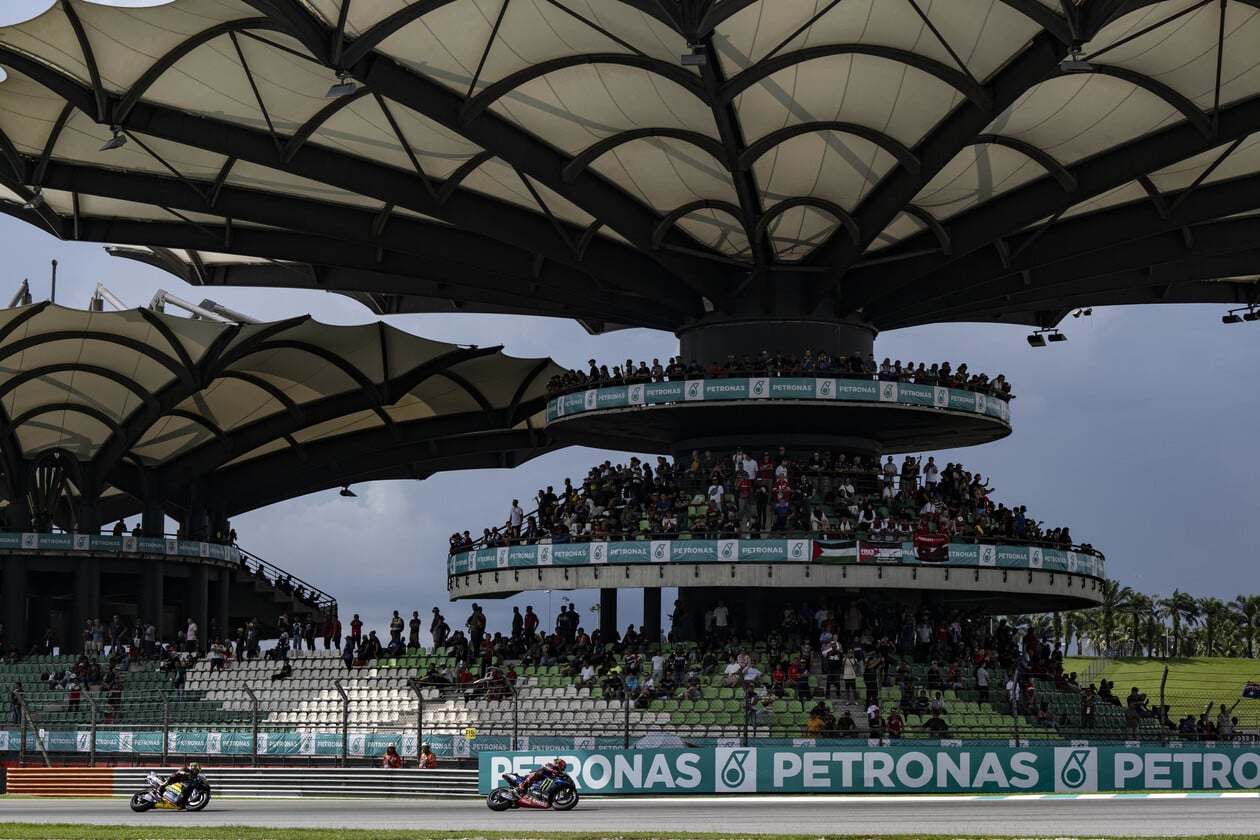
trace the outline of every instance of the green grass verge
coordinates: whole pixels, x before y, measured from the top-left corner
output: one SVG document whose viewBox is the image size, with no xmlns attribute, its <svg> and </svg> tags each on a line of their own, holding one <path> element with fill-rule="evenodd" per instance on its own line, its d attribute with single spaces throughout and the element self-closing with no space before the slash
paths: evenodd
<svg viewBox="0 0 1260 840">
<path fill-rule="evenodd" d="M 339 829 L 335 832 L 339 840 L 445 840 L 476 838 L 480 840 L 518 840 L 522 838 L 565 840 L 704 840 L 721 837 L 729 840 L 771 838 L 778 840 L 855 840 L 860 838 L 886 840 L 968 840 L 968 836 L 952 835 L 860 834 L 768 834 L 624 832 L 607 833 L 546 831 L 536 829 L 511 832 L 504 831 L 364 830 Z M 49 825 L 22 823 L 0 823 L 0 840 L 81 840 L 87 836 L 95 840 L 326 840 L 330 832 L 325 829 L 276 829 L 239 826 L 190 828 L 123 826 Z M 1254 840 L 1255 835 L 1231 835 L 1219 834 L 1202 836 L 1196 840 Z M 1063 835 L 1020 834 L 1022 838 L 1059 837 Z M 1090 840 L 1109 840 L 1105 835 L 1089 834 Z M 991 837 L 995 835 L 972 835 L 971 837 Z"/>
<path fill-rule="evenodd" d="M 1176 658 L 1167 660 L 1131 657 L 1113 659 L 1094 682 L 1104 679 L 1115 682 L 1115 692 L 1122 700 L 1134 686 L 1147 695 L 1152 706 L 1157 704 L 1165 665 L 1168 669 L 1165 697 L 1174 721 L 1191 714 L 1197 716 L 1203 713 L 1208 703 L 1216 704 L 1222 702 L 1230 706 L 1240 699 L 1245 682 L 1260 680 L 1260 661 L 1242 658 Z M 1242 700 L 1234 710 L 1242 729 L 1260 728 L 1260 701 Z M 1083 675 L 1094 659 L 1089 657 L 1067 657 L 1064 661 L 1065 670 Z"/>
</svg>

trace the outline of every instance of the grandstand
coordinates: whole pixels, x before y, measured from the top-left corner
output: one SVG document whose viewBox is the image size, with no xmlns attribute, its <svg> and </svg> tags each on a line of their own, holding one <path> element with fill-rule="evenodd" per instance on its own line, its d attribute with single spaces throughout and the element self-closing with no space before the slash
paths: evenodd
<svg viewBox="0 0 1260 840">
<path fill-rule="evenodd" d="M 471 729 L 480 737 L 523 739 L 563 735 L 573 739 L 628 740 L 675 738 L 687 743 L 815 739 L 938 740 L 927 728 L 928 713 L 912 711 L 905 688 L 881 685 L 876 700 L 884 716 L 897 708 L 905 721 L 900 737 L 891 738 L 886 730 L 872 731 L 865 702 L 824 696 L 825 685 L 812 673 L 803 692 L 789 687 L 770 704 L 767 719 L 754 722 L 745 705 L 743 689 L 721 686 L 719 674 L 702 680 L 698 699 L 656 699 L 642 704 L 602 698 L 599 688 L 581 688 L 557 666 L 521 668 L 514 692 L 488 700 L 481 682 L 461 689 L 422 686 L 419 680 L 429 666 L 454 666 L 454 660 L 441 653 L 422 653 L 347 670 L 340 658 L 322 650 L 291 653 L 292 677 L 273 682 L 280 662 L 251 660 L 216 671 L 203 659 L 190 670 L 181 701 L 169 689 L 169 676 L 148 665 L 123 670 L 120 702 L 113 704 L 104 689 L 85 691 L 75 709 L 67 691 L 40 690 L 41 676 L 76 665 L 78 657 L 35 657 L 17 664 L 0 666 L 0 684 L 23 683 L 27 726 L 49 731 L 108 732 L 162 732 L 162 745 L 175 733 L 340 734 L 344 732 L 388 738 L 454 739 Z M 1052 682 L 1036 680 L 1037 696 L 1070 722 L 1054 730 L 1037 726 L 1032 714 L 1012 716 L 1004 691 L 996 690 L 990 703 L 969 690 L 941 690 L 949 740 L 958 742 L 1175 740 L 1180 737 L 1153 718 L 1143 719 L 1136 735 L 1127 731 L 1121 707 L 1100 703 L 1094 728 L 1080 727 L 1081 693 L 1055 690 Z M 836 717 L 847 714 L 855 722 L 852 731 L 809 732 L 809 713 L 821 700 Z M 927 685 L 927 667 L 910 666 L 916 689 Z M 753 664 L 768 666 L 763 645 L 756 645 Z M 1006 676 L 997 668 L 989 676 L 997 687 Z M 968 669 L 963 675 L 969 686 L 975 677 Z"/>
</svg>

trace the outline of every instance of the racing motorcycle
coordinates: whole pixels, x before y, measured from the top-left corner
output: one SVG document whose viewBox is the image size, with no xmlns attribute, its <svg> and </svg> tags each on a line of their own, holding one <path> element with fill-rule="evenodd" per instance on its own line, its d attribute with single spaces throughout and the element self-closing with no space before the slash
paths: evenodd
<svg viewBox="0 0 1260 840">
<path fill-rule="evenodd" d="M 505 811 L 514 808 L 570 810 L 578 804 L 579 797 L 572 779 L 566 772 L 557 772 L 534 782 L 525 793 L 518 797 L 514 795 L 514 789 L 523 782 L 525 777 L 510 773 L 502 773 L 502 777 L 510 787 L 498 787 L 491 791 L 487 798 L 487 806 L 494 811 Z"/>
<path fill-rule="evenodd" d="M 144 812 L 154 808 L 193 811 L 201 811 L 207 806 L 211 798 L 210 786 L 203 773 L 190 783 L 174 782 L 167 787 L 164 793 L 158 793 L 163 780 L 155 772 L 148 772 L 146 779 L 146 789 L 132 795 L 130 803 L 131 809 L 136 812 Z M 191 784 L 192 788 L 186 804 L 182 808 L 177 804 L 184 784 Z"/>
</svg>

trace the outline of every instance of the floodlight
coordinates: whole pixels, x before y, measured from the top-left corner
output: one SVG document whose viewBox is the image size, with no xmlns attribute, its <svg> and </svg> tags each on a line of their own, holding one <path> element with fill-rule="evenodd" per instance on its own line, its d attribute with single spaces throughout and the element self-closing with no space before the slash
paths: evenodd
<svg viewBox="0 0 1260 840">
<path fill-rule="evenodd" d="M 339 492 L 339 496 L 352 498 L 357 497 L 357 494 L 350 490 L 348 486 L 343 486 Z"/>
<path fill-rule="evenodd" d="M 1227 324 L 1233 324 L 1242 322 L 1243 318 L 1232 312 L 1222 317 L 1222 323 Z"/>
<path fill-rule="evenodd" d="M 1032 347 L 1042 347 L 1046 346 L 1046 341 L 1045 336 L 1039 333 L 1029 334 L 1027 338 L 1028 344 Z"/>
<path fill-rule="evenodd" d="M 1063 342 L 1067 341 L 1067 336 L 1061 333 L 1056 331 L 1048 336 L 1048 340 L 1051 342 Z"/>
<path fill-rule="evenodd" d="M 707 56 L 702 53 L 681 54 L 681 62 L 682 66 L 686 67 L 690 66 L 697 67 L 707 66 Z"/>
<path fill-rule="evenodd" d="M 328 99 L 334 99 L 354 94 L 357 88 L 349 73 L 343 71 L 337 73 L 338 82 L 331 86 L 325 96 Z"/>
<path fill-rule="evenodd" d="M 127 142 L 127 137 L 122 132 L 120 128 L 116 126 L 112 128 L 113 136 L 100 147 L 99 151 L 103 152 L 113 150 L 124 146 Z"/>
<path fill-rule="evenodd" d="M 30 210 L 38 209 L 46 204 L 40 188 L 36 188 L 33 193 L 30 199 L 23 204 L 23 209 Z"/>
<path fill-rule="evenodd" d="M 1088 61 L 1083 58 L 1082 51 L 1079 46 L 1073 46 L 1070 50 L 1070 55 L 1062 60 L 1059 66 L 1061 71 L 1065 73 L 1084 73 L 1093 72 L 1095 68 Z"/>
<path fill-rule="evenodd" d="M 1260 320 L 1260 311 L 1252 310 L 1246 313 L 1242 316 L 1243 320 L 1250 322 Z"/>
</svg>

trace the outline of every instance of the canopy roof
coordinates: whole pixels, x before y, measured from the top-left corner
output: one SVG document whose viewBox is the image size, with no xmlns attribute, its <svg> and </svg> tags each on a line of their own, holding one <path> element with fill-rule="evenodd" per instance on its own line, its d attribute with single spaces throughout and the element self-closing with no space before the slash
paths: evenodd
<svg viewBox="0 0 1260 840">
<path fill-rule="evenodd" d="M 179 509 L 190 495 L 223 501 L 229 515 L 328 487 L 381 478 L 422 478 L 440 470 L 515 465 L 550 447 L 541 432 L 547 380 L 560 369 L 547 359 L 511 359 L 495 348 L 462 347 L 422 339 L 380 323 L 348 327 L 323 325 L 306 316 L 268 324 L 233 325 L 168 316 L 143 309 L 120 312 L 79 311 L 43 303 L 0 312 L 0 438 L 8 498 L 28 485 L 49 453 L 67 454 L 77 494 L 86 499 L 99 496 L 108 520 L 140 510 L 142 498 L 155 494 Z"/>
<path fill-rule="evenodd" d="M 861 315 L 881 330 L 940 320 L 1003 320 L 1047 326 L 1075 306 L 1160 301 L 1255 301 L 1256 282 L 1212 282 L 1255 273 L 1260 147 L 1260 0 L 415 0 L 182 0 L 154 8 L 124 9 L 66 0 L 35 20 L 0 31 L 0 197 L 3 209 L 68 238 L 184 250 L 188 270 L 199 282 L 310 286 L 354 293 L 379 311 L 507 311 L 574 317 L 596 330 L 627 323 L 675 330 L 709 311 Z M 288 262 L 203 263 L 201 250 Z M 347 96 L 324 98 L 338 71 L 356 85 Z M 113 125 L 129 139 L 124 147 L 98 152 Z M 1060 64 L 1078 44 L 1087 73 Z M 45 203 L 22 209 L 38 187 Z"/>
</svg>

